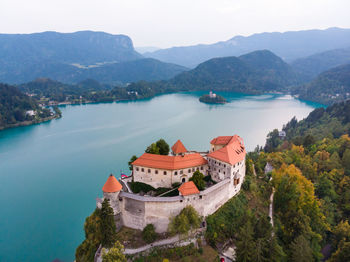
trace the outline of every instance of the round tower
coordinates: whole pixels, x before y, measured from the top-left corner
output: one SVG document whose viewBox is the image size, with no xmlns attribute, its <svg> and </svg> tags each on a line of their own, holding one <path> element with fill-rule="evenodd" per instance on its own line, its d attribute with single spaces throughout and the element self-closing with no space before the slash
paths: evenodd
<svg viewBox="0 0 350 262">
<path fill-rule="evenodd" d="M 113 175 L 111 173 L 107 180 L 102 189 L 104 198 L 106 198 L 110 200 L 110 204 L 114 211 L 114 214 L 116 214 L 120 213 L 119 198 L 119 194 L 122 189 L 122 185 L 120 183 Z"/>
</svg>

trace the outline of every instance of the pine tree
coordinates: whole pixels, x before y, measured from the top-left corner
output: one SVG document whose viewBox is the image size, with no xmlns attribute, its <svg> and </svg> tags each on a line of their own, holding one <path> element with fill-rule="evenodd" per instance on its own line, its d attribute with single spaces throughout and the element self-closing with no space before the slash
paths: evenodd
<svg viewBox="0 0 350 262">
<path fill-rule="evenodd" d="M 101 215 L 101 229 L 102 237 L 101 242 L 102 246 L 106 247 L 110 247 L 115 243 L 116 239 L 116 226 L 114 220 L 114 214 L 113 210 L 110 205 L 109 200 L 110 199 L 105 198 L 102 204 L 101 212 L 100 217 Z"/>
<path fill-rule="evenodd" d="M 283 250 L 283 249 L 279 244 L 277 238 L 274 236 L 270 239 L 268 249 L 268 253 L 267 258 L 268 256 L 268 261 L 273 262 L 280 262 L 285 260 L 283 259 L 287 256 L 286 255 Z"/>
<path fill-rule="evenodd" d="M 159 150 L 159 154 L 162 155 L 168 155 L 170 150 L 170 148 L 166 141 L 164 139 L 160 139 L 156 142 L 156 146 L 157 146 Z"/>
<path fill-rule="evenodd" d="M 236 243 L 237 250 L 236 248 L 237 261 L 244 262 L 254 261 L 255 251 L 255 245 L 253 235 L 253 229 L 250 221 L 248 220 L 246 224 L 239 230 L 238 239 Z"/>
<path fill-rule="evenodd" d="M 310 242 L 302 235 L 300 235 L 290 244 L 290 248 L 291 256 L 290 254 L 291 260 L 291 261 L 296 262 L 309 262 L 313 260 L 312 250 L 310 246 Z"/>
</svg>

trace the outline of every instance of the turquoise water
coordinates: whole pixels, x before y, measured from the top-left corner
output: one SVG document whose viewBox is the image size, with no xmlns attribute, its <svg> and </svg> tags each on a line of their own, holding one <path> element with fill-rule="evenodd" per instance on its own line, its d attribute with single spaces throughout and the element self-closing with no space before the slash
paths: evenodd
<svg viewBox="0 0 350 262">
<path fill-rule="evenodd" d="M 73 261 L 76 248 L 84 237 L 83 226 L 85 218 L 94 210 L 96 197 L 101 195 L 101 189 L 111 171 L 118 176 L 121 171 L 127 171 L 127 162 L 133 154 L 140 155 L 147 145 L 160 138 L 165 138 L 170 145 L 180 138 L 188 149 L 207 150 L 211 139 L 219 135 L 232 135 L 236 133 L 243 137 L 248 150 L 253 150 L 257 144 L 263 145 L 267 133 L 274 128 L 279 128 L 294 116 L 301 120 L 317 105 L 296 100 L 289 96 L 273 95 L 249 96 L 231 93 L 221 93 L 231 102 L 224 105 L 208 105 L 198 102 L 201 93 L 185 93 L 159 96 L 150 100 L 134 102 L 96 104 L 62 107 L 63 118 L 38 125 L 0 131 L 0 203 L 1 207 L 0 226 L 0 261 L 50 261 L 57 259 L 64 261 Z"/>
</svg>

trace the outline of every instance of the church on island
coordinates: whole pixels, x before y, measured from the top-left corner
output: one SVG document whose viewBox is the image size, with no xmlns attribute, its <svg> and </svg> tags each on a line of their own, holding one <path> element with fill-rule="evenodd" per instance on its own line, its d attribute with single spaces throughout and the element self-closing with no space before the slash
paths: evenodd
<svg viewBox="0 0 350 262">
<path fill-rule="evenodd" d="M 200 215 L 205 217 L 213 213 L 231 198 L 239 192 L 245 176 L 245 163 L 246 151 L 242 138 L 237 135 L 232 136 L 220 136 L 211 140 L 209 150 L 205 152 L 189 151 L 179 139 L 172 147 L 170 155 L 161 155 L 145 153 L 132 162 L 132 175 L 119 181 L 111 174 L 102 189 L 103 193 L 103 199 L 97 199 L 97 207 L 101 209 L 101 204 L 105 198 L 108 198 L 113 209 L 117 225 L 141 230 L 148 224 L 153 224 L 158 233 L 166 232 L 171 218 L 179 214 L 183 208 L 189 205 L 193 206 Z M 169 188 L 169 193 L 177 189 L 178 194 L 169 196 L 166 192 L 156 196 L 132 192 L 129 185 L 136 182 L 144 183 L 154 188 Z M 200 191 L 190 179 L 197 170 L 205 176 L 206 187 Z"/>
</svg>

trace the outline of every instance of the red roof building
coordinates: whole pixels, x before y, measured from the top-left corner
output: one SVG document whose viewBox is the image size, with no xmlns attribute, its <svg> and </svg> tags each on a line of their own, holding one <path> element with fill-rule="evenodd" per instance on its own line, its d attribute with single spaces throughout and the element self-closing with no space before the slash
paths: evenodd
<svg viewBox="0 0 350 262">
<path fill-rule="evenodd" d="M 171 147 L 173 153 L 177 155 L 177 154 L 186 153 L 188 151 L 180 140 L 176 140 L 178 141 Z"/>
<path fill-rule="evenodd" d="M 122 186 L 116 178 L 111 174 L 108 178 L 102 189 L 104 193 L 112 193 L 116 192 L 121 191 L 122 187 Z"/>
<path fill-rule="evenodd" d="M 155 168 L 167 170 L 177 170 L 192 167 L 202 166 L 207 164 L 207 160 L 202 157 L 199 153 L 193 153 L 180 156 L 159 155 L 153 154 L 145 153 L 132 163 L 133 166 L 137 166 Z"/>
<path fill-rule="evenodd" d="M 198 194 L 200 193 L 198 189 L 194 183 L 193 181 L 188 181 L 190 182 L 186 182 L 181 185 L 178 190 L 181 195 L 185 196 L 194 194 Z"/>
<path fill-rule="evenodd" d="M 215 138 L 211 141 L 212 146 L 213 145 L 223 145 L 223 147 L 217 150 L 212 152 L 207 155 L 208 157 L 216 159 L 222 161 L 231 165 L 234 165 L 239 162 L 244 160 L 246 153 L 242 138 L 241 138 L 237 135 L 233 135 L 235 136 L 223 136 Z"/>
</svg>

